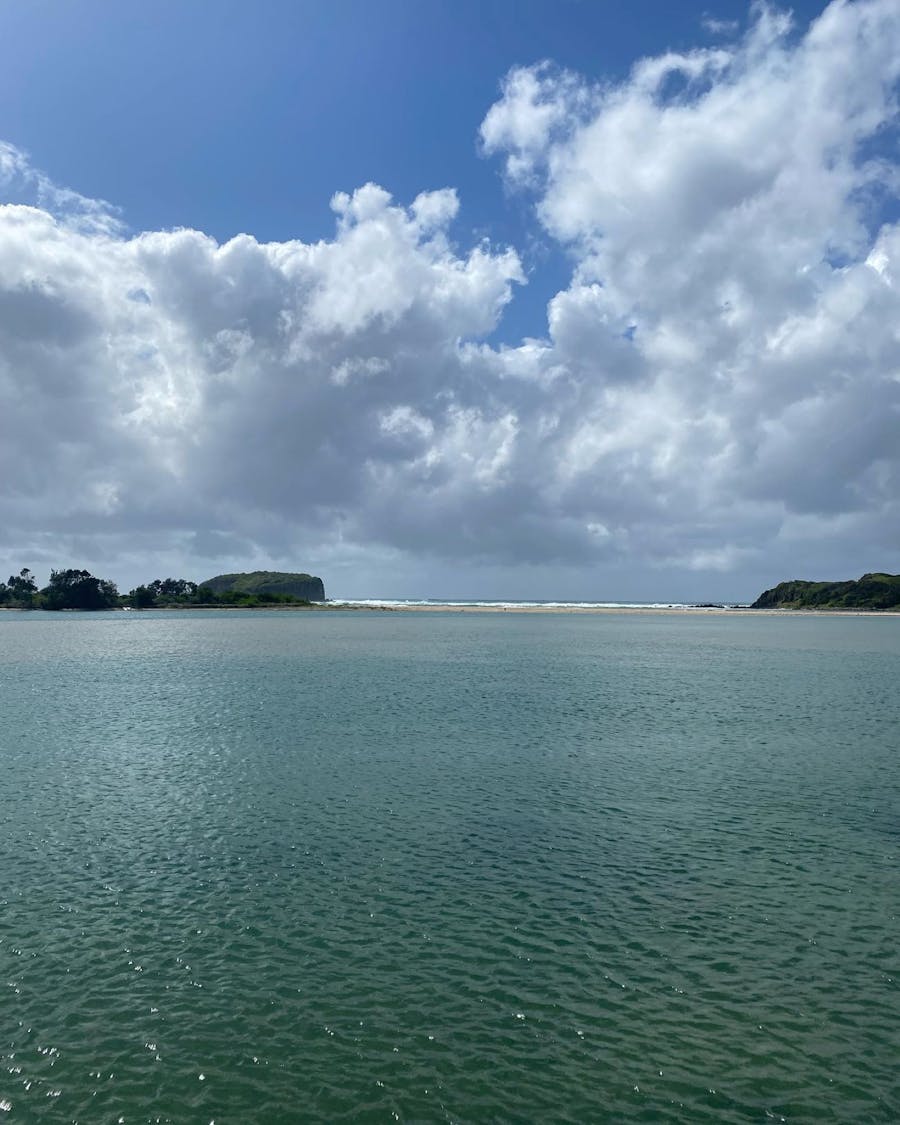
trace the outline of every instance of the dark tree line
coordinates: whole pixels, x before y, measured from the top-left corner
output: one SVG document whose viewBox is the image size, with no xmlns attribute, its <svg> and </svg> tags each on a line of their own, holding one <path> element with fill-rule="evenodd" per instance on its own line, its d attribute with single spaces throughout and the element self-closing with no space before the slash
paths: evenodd
<svg viewBox="0 0 900 1125">
<path fill-rule="evenodd" d="M 148 584 L 139 586 L 130 591 L 128 597 L 135 608 L 149 608 L 165 604 L 197 604 L 198 585 L 190 580 L 167 578 L 162 580 L 157 579 Z"/>
<path fill-rule="evenodd" d="M 184 579 L 165 578 L 135 587 L 126 595 L 120 595 L 114 582 L 93 576 L 89 571 L 76 569 L 52 570 L 48 585 L 40 590 L 29 568 L 23 568 L 18 575 L 11 575 L 6 583 L 0 582 L 0 607 L 20 609 L 67 610 L 99 610 L 119 608 L 162 608 L 180 606 L 260 606 L 277 604 L 308 605 L 307 600 L 286 594 L 256 593 L 229 590 L 218 593 L 209 588 Z"/>
<path fill-rule="evenodd" d="M 116 584 L 108 580 L 96 578 L 86 570 L 69 569 L 60 571 L 52 571 L 49 585 L 41 592 L 42 608 L 50 610 L 76 609 L 87 610 L 97 610 L 117 608 L 119 604 L 119 597 Z"/>
<path fill-rule="evenodd" d="M 51 571 L 50 580 L 47 586 L 39 590 L 32 574 L 28 568 L 23 568 L 18 575 L 11 575 L 7 583 L 0 583 L 0 604 L 22 609 L 65 610 L 69 609 L 94 610 L 117 608 L 121 602 L 115 583 L 95 577 L 86 570 L 70 569 Z"/>
<path fill-rule="evenodd" d="M 305 605 L 310 603 L 305 599 L 287 594 L 230 590 L 216 592 L 208 586 L 199 586 L 190 580 L 167 578 L 136 587 L 127 596 L 124 603 L 136 608 L 162 608 L 176 606 L 244 606 L 249 607 L 278 604 Z"/>
</svg>

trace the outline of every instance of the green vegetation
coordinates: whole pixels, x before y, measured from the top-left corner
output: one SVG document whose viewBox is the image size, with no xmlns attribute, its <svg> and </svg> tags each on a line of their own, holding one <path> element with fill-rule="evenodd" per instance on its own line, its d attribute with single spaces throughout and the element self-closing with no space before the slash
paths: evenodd
<svg viewBox="0 0 900 1125">
<path fill-rule="evenodd" d="M 200 585 L 218 595 L 226 592 L 256 595 L 286 595 L 311 601 L 325 601 L 324 586 L 320 578 L 304 573 L 294 573 L 257 571 L 255 572 L 219 575 L 206 581 Z"/>
<path fill-rule="evenodd" d="M 38 589 L 31 572 L 28 568 L 23 568 L 18 575 L 11 575 L 6 583 L 0 582 L 0 606 L 8 606 L 12 608 L 27 609 L 33 608 L 38 594 Z"/>
<path fill-rule="evenodd" d="M 76 609 L 83 610 L 99 610 L 117 608 L 119 604 L 119 595 L 115 584 L 108 580 L 96 578 L 86 570 L 69 569 L 60 571 L 51 571 L 50 584 L 40 592 L 41 608 L 52 610 Z"/>
<path fill-rule="evenodd" d="M 883 573 L 864 574 L 860 579 L 834 582 L 817 582 L 798 580 L 784 582 L 760 595 L 751 608 L 830 609 L 864 609 L 877 610 L 900 609 L 900 576 Z"/>
<path fill-rule="evenodd" d="M 247 608 L 276 605 L 309 605 L 311 600 L 288 593 L 269 592 L 264 590 L 248 591 L 243 589 L 215 588 L 209 583 L 198 584 L 182 579 L 167 578 L 163 580 L 158 579 L 147 585 L 138 586 L 129 593 L 125 603 L 135 608 L 172 608 L 186 606 L 242 606 Z"/>
<path fill-rule="evenodd" d="M 0 606 L 18 609 L 41 609 L 54 611 L 74 609 L 85 610 L 97 610 L 117 608 L 121 601 L 115 584 L 107 580 L 96 578 L 86 570 L 71 569 L 51 571 L 50 583 L 40 591 L 29 568 L 23 568 L 17 576 L 10 576 L 8 583 L 0 583 Z"/>
<path fill-rule="evenodd" d="M 280 605 L 307 606 L 314 601 L 324 601 L 324 588 L 321 579 L 310 575 L 263 572 L 220 576 L 200 585 L 190 580 L 169 578 L 161 579 L 135 587 L 126 595 L 119 594 L 115 583 L 94 576 L 86 570 L 71 569 L 51 571 L 49 585 L 39 590 L 31 570 L 24 568 L 16 575 L 11 575 L 7 583 L 0 582 L 0 608 L 27 610 L 97 610 L 121 608 L 169 608 L 199 606 L 237 606 L 249 608 Z"/>
<path fill-rule="evenodd" d="M 182 579 L 167 578 L 163 580 L 157 579 L 146 585 L 141 585 L 131 590 L 127 596 L 131 606 L 135 608 L 150 608 L 171 605 L 183 605 L 196 604 L 198 588 L 196 583 Z"/>
</svg>

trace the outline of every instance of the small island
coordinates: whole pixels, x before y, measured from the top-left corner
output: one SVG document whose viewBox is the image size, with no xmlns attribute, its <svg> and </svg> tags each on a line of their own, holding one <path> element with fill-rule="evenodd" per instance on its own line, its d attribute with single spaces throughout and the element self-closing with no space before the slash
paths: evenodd
<svg viewBox="0 0 900 1125">
<path fill-rule="evenodd" d="M 857 580 L 833 581 L 818 581 L 794 580 L 783 582 L 771 589 L 764 591 L 750 608 L 755 609 L 878 610 L 900 610 L 900 575 L 875 572 L 866 574 Z"/>
</svg>

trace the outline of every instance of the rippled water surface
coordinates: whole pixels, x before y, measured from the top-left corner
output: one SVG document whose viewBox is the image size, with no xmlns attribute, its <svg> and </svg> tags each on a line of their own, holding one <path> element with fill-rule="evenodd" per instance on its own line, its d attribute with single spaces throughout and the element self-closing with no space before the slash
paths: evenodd
<svg viewBox="0 0 900 1125">
<path fill-rule="evenodd" d="M 898 992 L 900 619 L 742 616 L 332 613 L 0 614 L 0 1122 L 588 1122 L 895 1122 L 900 1120 L 900 996 Z"/>
</svg>

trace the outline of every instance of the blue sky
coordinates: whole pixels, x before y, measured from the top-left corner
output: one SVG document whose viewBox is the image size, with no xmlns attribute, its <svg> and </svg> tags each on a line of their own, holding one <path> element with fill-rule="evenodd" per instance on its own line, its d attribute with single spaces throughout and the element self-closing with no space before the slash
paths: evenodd
<svg viewBox="0 0 900 1125">
<path fill-rule="evenodd" d="M 464 198 L 463 222 L 500 240 L 519 232 L 509 219 L 495 165 L 477 156 L 477 129 L 509 68 L 546 59 L 599 80 L 619 80 L 638 57 L 712 41 L 703 24 L 707 17 L 747 24 L 748 5 L 732 2 L 710 6 L 641 0 L 483 0 L 473 1 L 343 0 L 333 3 L 270 0 L 261 6 L 226 0 L 213 4 L 166 0 L 149 5 L 37 2 L 0 5 L 0 85 L 5 139 L 26 150 L 59 181 L 89 196 L 114 200 L 135 229 L 193 225 L 221 239 L 249 230 L 262 240 L 328 236 L 334 226 L 327 204 L 331 194 L 373 180 L 402 198 L 452 183 Z M 823 3 L 792 4 L 799 26 L 821 11 Z"/>
<path fill-rule="evenodd" d="M 895 515 L 898 438 L 894 279 L 900 17 L 890 0 L 762 6 L 625 1 L 209 4 L 16 3 L 0 2 L 0 204 L 0 382 L 7 404 L 0 432 L 18 479 L 0 494 L 0 562 L 33 566 L 88 564 L 127 584 L 177 571 L 190 577 L 257 564 L 319 569 L 339 595 L 538 596 L 548 586 L 576 598 L 747 597 L 784 576 L 835 576 L 900 565 Z M 303 505 L 288 484 L 314 479 L 318 497 Z M 84 226 L 109 201 L 119 224 Z"/>
<path fill-rule="evenodd" d="M 454 234 L 515 244 L 526 257 L 531 285 L 518 291 L 497 332 L 503 340 L 538 331 L 546 301 L 564 284 L 570 271 L 565 256 L 530 223 L 530 201 L 504 189 L 496 162 L 479 155 L 478 127 L 510 67 L 547 60 L 600 81 L 619 81 L 638 58 L 671 49 L 687 49 L 717 40 L 708 20 L 745 27 L 750 13 L 747 3 L 685 4 L 646 0 L 428 0 L 419 4 L 404 0 L 270 0 L 261 7 L 231 0 L 211 4 L 170 0 L 146 4 L 28 2 L 0 6 L 0 103 L 4 106 L 2 138 L 27 151 L 55 180 L 91 197 L 111 200 L 134 231 L 186 226 L 206 231 L 221 241 L 246 231 L 261 240 L 318 239 L 332 234 L 331 194 L 375 181 L 401 200 L 447 185 L 459 190 L 461 208 Z M 821 12 L 824 3 L 792 4 L 799 28 Z"/>
</svg>

